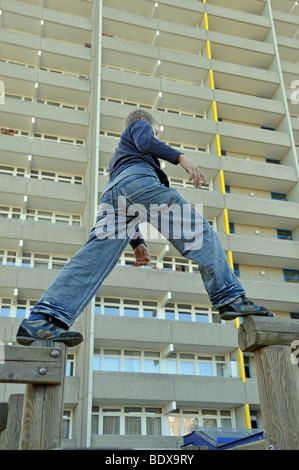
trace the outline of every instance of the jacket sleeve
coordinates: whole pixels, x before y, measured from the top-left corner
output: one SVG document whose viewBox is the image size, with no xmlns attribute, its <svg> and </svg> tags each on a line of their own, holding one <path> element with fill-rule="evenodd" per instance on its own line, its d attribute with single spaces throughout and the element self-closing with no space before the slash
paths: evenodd
<svg viewBox="0 0 299 470">
<path fill-rule="evenodd" d="M 131 124 L 130 131 L 131 136 L 134 143 L 139 151 L 157 158 L 160 158 L 169 162 L 176 165 L 178 163 L 177 158 L 183 153 L 175 149 L 160 141 L 154 136 L 154 132 L 151 125 L 148 121 L 138 119 Z"/>
<path fill-rule="evenodd" d="M 139 230 L 139 226 L 137 226 L 136 232 L 139 233 L 138 237 L 133 239 L 130 241 L 130 245 L 133 250 L 139 246 L 139 245 L 144 244 L 146 246 L 147 246 L 143 238 L 142 234 Z"/>
</svg>

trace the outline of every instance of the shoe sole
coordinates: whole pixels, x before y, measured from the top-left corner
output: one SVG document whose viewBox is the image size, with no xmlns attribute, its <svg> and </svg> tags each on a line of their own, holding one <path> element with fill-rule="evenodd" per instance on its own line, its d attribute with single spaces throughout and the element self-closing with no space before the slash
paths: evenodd
<svg viewBox="0 0 299 470">
<path fill-rule="evenodd" d="M 242 313 L 232 312 L 224 312 L 224 313 L 220 315 L 221 320 L 231 320 L 235 319 L 239 317 L 254 316 L 261 316 L 275 318 L 275 314 L 271 311 L 262 312 L 246 312 Z"/>
<path fill-rule="evenodd" d="M 80 338 L 65 339 L 61 338 L 51 339 L 42 339 L 26 337 L 24 337 L 20 336 L 16 338 L 17 341 L 20 345 L 29 346 L 36 341 L 46 341 L 59 342 L 63 343 L 67 346 L 69 347 L 76 346 L 81 343 L 84 340 Z"/>
</svg>

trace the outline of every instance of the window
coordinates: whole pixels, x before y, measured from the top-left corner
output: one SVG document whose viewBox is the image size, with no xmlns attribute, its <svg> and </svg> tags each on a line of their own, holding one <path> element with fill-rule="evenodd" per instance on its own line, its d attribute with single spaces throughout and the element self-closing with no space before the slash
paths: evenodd
<svg viewBox="0 0 299 470">
<path fill-rule="evenodd" d="M 111 407 L 105 406 L 101 407 L 97 406 L 92 406 L 92 434 L 117 435 L 162 435 L 162 408 L 158 407 L 132 406 L 121 406 Z"/>
<path fill-rule="evenodd" d="M 104 371 L 120 371 L 120 356 L 120 350 L 106 349 L 104 349 L 103 368 Z"/>
<path fill-rule="evenodd" d="M 29 316 L 31 310 L 36 303 L 36 300 L 22 299 L 18 299 L 0 298 L 0 316 L 7 317 L 11 317 L 24 318 Z"/>
<path fill-rule="evenodd" d="M 70 410 L 64 410 L 63 414 L 62 427 L 62 439 L 71 439 L 71 423 L 72 411 Z"/>
<path fill-rule="evenodd" d="M 129 316 L 128 317 L 155 319 L 161 319 L 187 321 L 210 323 L 219 321 L 219 311 L 213 311 L 211 307 L 189 304 L 180 304 L 169 302 L 163 307 L 159 307 L 158 302 L 156 301 L 132 299 L 126 299 L 103 297 L 96 297 L 95 302 L 95 309 L 94 311 L 96 315 Z"/>
<path fill-rule="evenodd" d="M 167 416 L 168 422 L 169 435 L 176 436 L 181 436 L 192 432 L 196 426 L 221 427 L 232 427 L 232 413 L 230 410 L 208 409 L 204 410 L 194 409 L 179 409 Z"/>
<path fill-rule="evenodd" d="M 291 319 L 299 320 L 299 313 L 293 312 L 291 312 L 290 315 Z"/>
<path fill-rule="evenodd" d="M 16 257 L 17 253 L 15 251 L 5 250 L 0 250 L 0 266 L 1 264 L 3 265 L 14 266 L 16 262 Z"/>
<path fill-rule="evenodd" d="M 58 270 L 62 268 L 67 262 L 71 258 L 67 257 L 59 257 L 52 255 L 37 253 L 23 252 L 22 261 L 22 267 L 31 267 L 43 269 L 53 269 Z"/>
<path fill-rule="evenodd" d="M 252 429 L 258 429 L 259 427 L 258 416 L 258 412 L 253 410 L 250 410 L 250 416 Z"/>
<path fill-rule="evenodd" d="M 294 240 L 293 239 L 292 231 L 289 230 L 277 229 L 277 233 L 278 239 L 290 240 Z"/>
<path fill-rule="evenodd" d="M 298 270 L 294 270 L 285 269 L 283 270 L 284 276 L 285 283 L 286 282 L 298 283 L 299 281 L 299 272 Z"/>
<path fill-rule="evenodd" d="M 66 372 L 66 376 L 75 376 L 75 354 L 71 353 L 70 353 L 68 354 L 67 355 Z"/>
<path fill-rule="evenodd" d="M 271 192 L 271 198 L 276 200 L 287 201 L 287 197 L 286 194 Z"/>
<path fill-rule="evenodd" d="M 11 299 L 7 299 L 3 298 L 2 300 L 1 298 L 0 309 L 0 316 L 3 317 L 9 317 L 11 312 L 11 307 L 12 301 Z"/>
<path fill-rule="evenodd" d="M 119 435 L 120 433 L 120 416 L 117 416 L 121 409 L 105 408 L 103 410 L 103 434 L 115 434 Z"/>
<path fill-rule="evenodd" d="M 252 376 L 251 377 L 251 372 L 250 357 L 248 356 L 244 356 L 244 362 L 245 374 L 246 378 L 251 378 Z"/>
<path fill-rule="evenodd" d="M 178 409 L 169 414 L 163 414 L 163 407 L 135 406 L 119 406 L 92 406 L 92 421 L 91 425 L 93 434 L 116 435 L 158 435 L 181 436 L 187 434 L 193 431 L 196 426 L 223 427 L 232 427 L 234 419 L 233 411 L 229 409 L 208 409 L 186 408 Z"/>
<path fill-rule="evenodd" d="M 229 227 L 230 233 L 234 234 L 235 232 L 235 224 L 233 223 L 229 223 Z"/>
<path fill-rule="evenodd" d="M 93 368 L 94 372 L 103 370 L 110 372 L 149 373 L 153 374 L 160 373 L 216 377 L 223 377 L 225 369 L 227 368 L 228 358 L 224 355 L 199 355 L 192 353 L 170 353 L 167 358 L 161 358 L 161 353 L 157 351 L 125 350 L 117 349 L 94 349 Z"/>
<path fill-rule="evenodd" d="M 47 211 L 42 211 L 35 209 L 27 209 L 26 214 L 26 220 L 32 220 L 41 223 L 51 223 L 59 225 L 67 225 L 76 226 L 74 225 L 81 226 L 81 216 L 76 214 L 58 213 Z"/>
<path fill-rule="evenodd" d="M 234 273 L 236 277 L 240 277 L 240 271 L 239 264 L 234 264 Z"/>
<path fill-rule="evenodd" d="M 0 218 L 4 218 L 19 219 L 20 217 L 21 212 L 21 208 L 18 208 L 6 206 L 0 206 Z"/>
</svg>

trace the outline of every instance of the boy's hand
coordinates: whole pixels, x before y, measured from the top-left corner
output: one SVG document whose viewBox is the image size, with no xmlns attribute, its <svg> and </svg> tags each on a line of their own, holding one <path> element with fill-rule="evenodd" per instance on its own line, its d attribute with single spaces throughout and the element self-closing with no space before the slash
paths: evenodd
<svg viewBox="0 0 299 470">
<path fill-rule="evenodd" d="M 142 266 L 150 264 L 151 260 L 150 254 L 147 248 L 144 244 L 141 244 L 134 249 L 134 254 L 136 262 L 139 266 Z"/>
<path fill-rule="evenodd" d="M 197 188 L 199 188 L 201 180 L 205 183 L 203 184 L 208 184 L 208 182 L 204 173 L 188 158 L 183 154 L 182 154 L 178 157 L 178 161 L 180 164 L 185 170 L 189 175 L 189 179 L 190 183 L 193 179 L 193 185 Z"/>
</svg>

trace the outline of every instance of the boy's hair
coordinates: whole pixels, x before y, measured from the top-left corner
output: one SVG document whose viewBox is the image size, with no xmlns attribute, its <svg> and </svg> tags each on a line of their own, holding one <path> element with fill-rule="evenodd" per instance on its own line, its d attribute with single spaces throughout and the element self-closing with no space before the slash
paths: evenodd
<svg viewBox="0 0 299 470">
<path fill-rule="evenodd" d="M 157 121 L 156 121 L 150 113 L 140 108 L 139 108 L 129 113 L 129 114 L 124 121 L 124 129 L 126 129 L 130 124 L 136 120 L 143 118 L 147 120 L 152 125 L 158 125 Z"/>
</svg>

